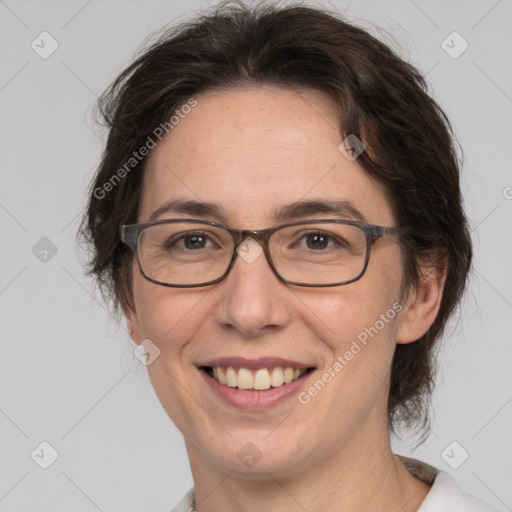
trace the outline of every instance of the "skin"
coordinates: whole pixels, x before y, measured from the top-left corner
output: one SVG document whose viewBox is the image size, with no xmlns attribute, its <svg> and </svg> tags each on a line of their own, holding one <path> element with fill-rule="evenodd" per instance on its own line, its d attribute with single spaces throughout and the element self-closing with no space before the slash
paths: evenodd
<svg viewBox="0 0 512 512">
<path fill-rule="evenodd" d="M 239 257 L 227 278 L 216 285 L 189 289 L 167 288 L 144 280 L 136 264 L 133 269 L 135 311 L 127 311 L 127 322 L 135 344 L 149 337 L 162 353 L 148 368 L 152 384 L 166 412 L 184 435 L 195 485 L 198 512 L 223 511 L 351 511 L 416 511 L 431 488 L 412 476 L 392 452 L 385 418 L 391 363 L 396 344 L 413 342 L 423 335 L 434 320 L 439 307 L 444 276 L 432 273 L 406 297 L 399 297 L 403 269 L 396 237 L 379 239 L 372 249 L 369 266 L 363 278 L 349 285 L 327 288 L 303 288 L 279 282 L 262 255 L 250 264 Z M 349 161 L 338 149 L 341 140 L 336 106 L 320 92 L 259 86 L 198 94 L 198 105 L 150 152 L 138 220 L 144 223 L 158 207 L 171 198 L 218 202 L 226 212 L 224 223 L 234 228 L 261 229 L 276 225 L 271 213 L 275 207 L 302 199 L 350 199 L 372 224 L 396 226 L 389 202 L 380 186 L 356 162 Z M 205 382 L 196 365 L 212 358 L 230 356 L 253 358 L 272 356 L 301 361 L 318 369 L 302 390 L 311 385 L 367 326 L 371 326 L 398 300 L 404 307 L 310 403 L 304 406 L 294 397 L 264 412 L 242 412 L 222 402 Z M 236 455 L 249 441 L 262 453 L 259 461 L 250 469 Z M 179 218 L 185 216 L 169 213 L 159 218 Z M 324 214 L 316 218 L 333 218 Z"/>
</svg>

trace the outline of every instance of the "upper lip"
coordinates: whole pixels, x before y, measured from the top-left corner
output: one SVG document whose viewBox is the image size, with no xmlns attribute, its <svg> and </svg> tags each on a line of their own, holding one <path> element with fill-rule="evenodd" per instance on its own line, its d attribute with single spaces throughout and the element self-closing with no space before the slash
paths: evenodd
<svg viewBox="0 0 512 512">
<path fill-rule="evenodd" d="M 212 359 L 198 365 L 200 367 L 222 367 L 245 368 L 252 370 L 256 370 L 262 368 L 287 367 L 291 367 L 295 369 L 305 369 L 314 367 L 314 365 L 301 363 L 296 361 L 274 357 L 264 357 L 256 359 L 248 359 L 241 357 L 222 357 L 220 358 Z"/>
</svg>

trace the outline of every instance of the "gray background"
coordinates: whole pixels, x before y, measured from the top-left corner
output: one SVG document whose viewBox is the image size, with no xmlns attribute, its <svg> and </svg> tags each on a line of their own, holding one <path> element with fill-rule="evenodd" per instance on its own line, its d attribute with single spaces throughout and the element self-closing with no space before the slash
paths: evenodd
<svg viewBox="0 0 512 512">
<path fill-rule="evenodd" d="M 0 104 L 1 152 L 0 213 L 1 231 L 0 302 L 1 319 L 0 396 L 0 511 L 169 511 L 192 484 L 182 437 L 164 413 L 151 388 L 145 369 L 131 354 L 134 347 L 125 330 L 110 318 L 92 282 L 85 278 L 73 244 L 79 217 L 85 205 L 84 193 L 100 156 L 102 139 L 90 118 L 95 99 L 127 63 L 146 36 L 173 20 L 183 20 L 208 3 L 165 1 L 68 1 L 64 2 L 0 0 Z M 459 322 L 452 325 L 444 339 L 439 385 L 434 398 L 435 414 L 431 436 L 417 451 L 411 442 L 394 443 L 398 452 L 420 458 L 452 474 L 461 487 L 502 510 L 512 510 L 512 379 L 511 364 L 512 273 L 510 269 L 512 214 L 511 140 L 512 134 L 512 1 L 354 1 L 329 4 L 374 33 L 373 23 L 393 35 L 400 53 L 426 74 L 434 96 L 448 113 L 465 153 L 463 188 L 476 248 L 475 271 Z M 49 32 L 60 47 L 45 60 L 30 47 L 43 30 Z M 449 56 L 440 44 L 455 30 L 470 44 L 456 60 Z M 41 461 L 50 454 L 38 445 L 48 441 L 60 455 L 48 469 L 42 469 L 31 457 Z M 47 236 L 58 252 L 43 254 L 48 245 Z M 465 449 L 470 455 L 456 470 L 449 467 L 462 461 Z M 390 36 L 376 34 L 394 46 Z"/>
</svg>

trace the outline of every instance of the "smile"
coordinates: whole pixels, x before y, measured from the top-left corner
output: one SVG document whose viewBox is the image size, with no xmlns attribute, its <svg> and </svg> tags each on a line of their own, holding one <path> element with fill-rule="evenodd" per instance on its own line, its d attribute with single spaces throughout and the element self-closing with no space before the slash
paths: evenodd
<svg viewBox="0 0 512 512">
<path fill-rule="evenodd" d="M 292 382 L 300 378 L 313 368 L 274 367 L 272 368 L 265 367 L 252 370 L 244 367 L 236 368 L 229 366 L 225 367 L 217 366 L 212 367 L 207 366 L 202 368 L 211 377 L 221 384 L 231 388 L 237 388 L 243 390 L 252 390 L 263 391 L 283 386 Z"/>
</svg>

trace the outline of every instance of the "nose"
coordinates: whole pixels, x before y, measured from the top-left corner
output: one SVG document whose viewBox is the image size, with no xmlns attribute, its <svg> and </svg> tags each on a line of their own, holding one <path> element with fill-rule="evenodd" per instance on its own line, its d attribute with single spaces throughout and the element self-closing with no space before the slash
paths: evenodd
<svg viewBox="0 0 512 512">
<path fill-rule="evenodd" d="M 237 256 L 229 274 L 222 282 L 218 284 L 220 297 L 214 313 L 215 321 L 224 328 L 237 331 L 246 338 L 254 338 L 262 335 L 269 331 L 282 329 L 290 320 L 290 302 L 286 296 L 288 292 L 286 284 L 279 280 L 270 267 L 262 248 L 254 239 L 248 237 L 242 241 L 237 250 Z"/>
</svg>

